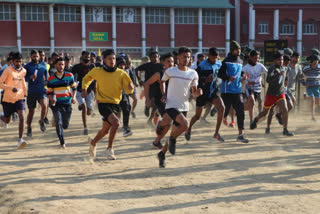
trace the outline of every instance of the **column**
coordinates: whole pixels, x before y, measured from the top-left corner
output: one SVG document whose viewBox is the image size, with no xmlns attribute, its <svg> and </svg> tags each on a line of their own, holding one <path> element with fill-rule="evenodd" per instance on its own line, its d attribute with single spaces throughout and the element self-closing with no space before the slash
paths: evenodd
<svg viewBox="0 0 320 214">
<path fill-rule="evenodd" d="M 21 44 L 21 25 L 20 10 L 20 4 L 18 3 L 16 3 L 16 19 L 17 35 L 17 47 L 19 52 L 21 53 L 22 49 Z"/>
<path fill-rule="evenodd" d="M 303 10 L 301 9 L 299 9 L 299 17 L 297 25 L 297 51 L 301 56 L 302 54 L 302 31 L 303 17 L 302 19 L 303 14 Z"/>
<path fill-rule="evenodd" d="M 112 6 L 112 47 L 116 52 L 117 47 L 116 40 L 116 34 L 117 36 L 116 31 L 116 7 L 114 6 Z"/>
<path fill-rule="evenodd" d="M 198 52 L 202 53 L 202 39 L 203 35 L 202 20 L 202 8 L 199 8 L 198 11 Z"/>
<path fill-rule="evenodd" d="M 173 48 L 175 47 L 175 13 L 174 8 L 170 8 L 170 47 Z"/>
<path fill-rule="evenodd" d="M 53 4 L 52 4 L 50 5 L 49 6 L 49 12 L 50 28 L 50 54 L 52 54 L 53 53 L 55 48 L 54 33 L 54 13 Z"/>
<path fill-rule="evenodd" d="M 240 4 L 239 0 L 235 0 L 235 37 L 236 41 L 240 42 L 241 38 L 239 37 L 241 36 L 240 31 L 241 24 L 240 19 Z"/>
<path fill-rule="evenodd" d="M 146 9 L 147 8 L 143 7 L 141 9 L 141 15 L 142 31 L 142 57 L 146 56 Z"/>
<path fill-rule="evenodd" d="M 255 10 L 253 10 L 253 6 L 251 3 L 249 6 L 249 47 L 252 49 L 254 49 L 255 35 Z"/>
<path fill-rule="evenodd" d="M 85 51 L 86 49 L 86 18 L 85 9 L 85 5 L 82 5 L 81 8 L 81 13 L 82 29 L 82 50 Z"/>
<path fill-rule="evenodd" d="M 274 27 L 273 32 L 274 30 L 273 34 L 273 38 L 274 40 L 278 40 L 279 38 L 279 11 L 278 9 L 274 11 Z"/>
<path fill-rule="evenodd" d="M 226 35 L 226 39 L 225 50 L 226 48 L 225 52 L 226 56 L 227 56 L 230 50 L 230 9 L 226 9 L 225 12 L 225 21 Z"/>
</svg>

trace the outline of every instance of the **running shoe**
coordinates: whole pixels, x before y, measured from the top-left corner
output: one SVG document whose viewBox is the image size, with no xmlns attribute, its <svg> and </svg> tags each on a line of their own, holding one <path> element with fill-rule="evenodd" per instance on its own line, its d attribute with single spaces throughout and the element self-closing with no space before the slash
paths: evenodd
<svg viewBox="0 0 320 214">
<path fill-rule="evenodd" d="M 192 131 L 188 132 L 189 131 L 185 132 L 185 138 L 188 142 L 191 138 L 191 132 Z"/>
<path fill-rule="evenodd" d="M 211 117 L 214 117 L 217 112 L 218 112 L 216 107 L 214 107 L 210 112 Z"/>
<path fill-rule="evenodd" d="M 237 139 L 238 142 L 247 143 L 249 142 L 248 138 L 247 140 L 242 134 L 238 136 Z"/>
<path fill-rule="evenodd" d="M 27 135 L 28 137 L 32 137 L 32 128 L 31 127 L 27 127 Z"/>
<path fill-rule="evenodd" d="M 221 134 L 217 133 L 213 135 L 213 138 L 221 142 L 224 142 L 224 139 L 219 135 Z"/>
<path fill-rule="evenodd" d="M 257 122 L 256 117 L 250 124 L 250 129 L 254 129 L 257 128 Z"/>
<path fill-rule="evenodd" d="M 27 144 L 22 138 L 21 140 L 19 140 L 17 147 L 19 149 L 23 149 Z"/>
<path fill-rule="evenodd" d="M 88 135 L 88 128 L 84 128 L 83 135 Z"/>
<path fill-rule="evenodd" d="M 229 127 L 234 128 L 236 127 L 235 122 L 231 122 L 229 125 Z"/>
<path fill-rule="evenodd" d="M 127 137 L 132 135 L 133 134 L 130 129 L 126 128 L 123 130 L 123 137 Z"/>
<path fill-rule="evenodd" d="M 39 120 L 40 129 L 43 133 L 44 132 L 46 131 L 46 127 L 44 121 Z"/>
<path fill-rule="evenodd" d="M 294 133 L 289 131 L 286 129 L 283 130 L 283 135 L 288 136 L 294 136 Z"/>
<path fill-rule="evenodd" d="M 161 151 L 160 151 L 157 156 L 158 156 L 159 164 L 159 168 L 165 168 L 166 164 L 165 163 L 165 154 Z"/>
<path fill-rule="evenodd" d="M 169 139 L 169 152 L 173 155 L 175 155 L 176 149 L 176 139 L 174 139 L 174 138 L 170 136 Z"/>
<path fill-rule="evenodd" d="M 116 160 L 116 155 L 115 157 L 114 150 L 111 148 L 107 148 L 106 152 L 107 158 L 107 159 L 112 160 Z"/>
<path fill-rule="evenodd" d="M 47 117 L 44 118 L 44 123 L 48 125 L 49 123 L 49 121 Z"/>
<path fill-rule="evenodd" d="M 266 134 L 270 134 L 270 128 L 266 128 L 265 133 Z"/>
<path fill-rule="evenodd" d="M 163 147 L 163 146 L 160 141 L 154 141 L 152 144 L 154 147 L 158 149 L 162 149 Z"/>
</svg>

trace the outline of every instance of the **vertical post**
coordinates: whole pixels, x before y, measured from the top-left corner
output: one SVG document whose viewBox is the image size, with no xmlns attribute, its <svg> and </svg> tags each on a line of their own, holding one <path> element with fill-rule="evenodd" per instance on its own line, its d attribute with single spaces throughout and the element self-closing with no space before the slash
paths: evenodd
<svg viewBox="0 0 320 214">
<path fill-rule="evenodd" d="M 20 4 L 18 3 L 16 3 L 16 19 L 17 35 L 17 47 L 19 52 L 21 53 L 22 49 L 21 44 L 21 25 L 20 10 Z"/>
<path fill-rule="evenodd" d="M 274 11 L 274 27 L 273 32 L 274 30 L 273 34 L 273 38 L 274 40 L 278 40 L 279 38 L 279 11 L 278 9 Z"/>
<path fill-rule="evenodd" d="M 141 9 L 141 15 L 142 31 L 142 57 L 146 56 L 146 9 L 147 8 L 143 7 Z"/>
<path fill-rule="evenodd" d="M 253 6 L 251 3 L 249 6 L 249 47 L 252 49 L 254 49 L 255 35 L 255 10 L 253 10 Z"/>
<path fill-rule="evenodd" d="M 54 52 L 55 47 L 54 34 L 54 15 L 53 4 L 50 4 L 49 7 L 49 12 L 50 28 L 50 54 Z"/>
<path fill-rule="evenodd" d="M 202 19 L 202 8 L 199 8 L 198 11 L 198 52 L 202 53 L 202 42 L 203 38 L 202 40 L 203 34 Z"/>
<path fill-rule="evenodd" d="M 82 5 L 81 8 L 81 12 L 82 28 L 82 50 L 85 51 L 86 49 L 86 18 L 85 9 L 85 5 Z"/>
<path fill-rule="evenodd" d="M 240 29 L 241 22 L 240 21 L 240 4 L 239 0 L 235 0 L 235 37 L 236 41 L 240 42 L 241 38 Z"/>
<path fill-rule="evenodd" d="M 226 57 L 230 49 L 230 9 L 226 9 L 225 11 L 225 15 L 226 19 L 225 18 L 226 38 L 225 51 Z"/>
<path fill-rule="evenodd" d="M 173 48 L 175 47 L 175 13 L 174 8 L 170 8 L 170 47 Z"/>
<path fill-rule="evenodd" d="M 114 6 L 112 6 L 112 46 L 115 51 L 116 51 L 117 47 L 116 36 L 117 35 L 116 30 L 116 7 Z"/>
<path fill-rule="evenodd" d="M 303 10 L 301 9 L 299 9 L 299 18 L 297 26 L 298 26 L 297 29 L 297 51 L 301 56 L 302 54 L 302 26 L 303 20 L 302 18 L 303 14 Z"/>
</svg>

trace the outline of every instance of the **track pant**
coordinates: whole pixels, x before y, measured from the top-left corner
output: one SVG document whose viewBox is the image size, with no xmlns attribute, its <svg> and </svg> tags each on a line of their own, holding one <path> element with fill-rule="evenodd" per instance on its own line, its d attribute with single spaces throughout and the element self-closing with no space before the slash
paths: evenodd
<svg viewBox="0 0 320 214">
<path fill-rule="evenodd" d="M 130 115 L 131 107 L 129 99 L 129 95 L 125 94 L 123 94 L 122 97 L 122 99 L 120 103 L 120 107 L 122 111 L 123 125 L 123 127 L 129 127 L 129 119 Z"/>
<path fill-rule="evenodd" d="M 244 121 L 245 117 L 244 110 L 244 106 L 242 94 L 237 94 L 225 93 L 220 95 L 225 105 L 225 110 L 224 117 L 226 118 L 229 113 L 230 108 L 232 104 L 232 106 L 236 112 L 237 120 L 237 124 L 239 129 L 244 129 Z"/>
<path fill-rule="evenodd" d="M 67 129 L 69 125 L 69 122 L 71 117 L 72 109 L 71 104 L 56 104 L 55 106 L 51 106 L 52 112 L 55 120 L 56 128 L 56 132 L 60 141 L 60 144 L 63 145 L 65 144 L 64 137 L 64 129 Z"/>
</svg>

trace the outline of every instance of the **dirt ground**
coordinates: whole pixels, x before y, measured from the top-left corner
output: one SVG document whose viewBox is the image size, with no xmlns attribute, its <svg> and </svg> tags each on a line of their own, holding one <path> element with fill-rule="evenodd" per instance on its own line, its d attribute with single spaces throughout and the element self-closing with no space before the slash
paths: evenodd
<svg viewBox="0 0 320 214">
<path fill-rule="evenodd" d="M 98 144 L 97 159 L 94 163 L 89 162 L 87 136 L 82 135 L 81 115 L 75 104 L 70 126 L 66 133 L 67 150 L 60 150 L 55 130 L 50 125 L 45 133 L 41 133 L 37 122 L 41 112 L 37 111 L 33 124 L 33 138 L 26 138 L 28 144 L 26 148 L 18 151 L 16 147 L 17 141 L 17 122 L 10 124 L 8 129 L 0 129 L 0 213 L 113 213 L 117 214 L 134 213 L 218 213 L 291 214 L 320 214 L 320 161 L 319 122 L 311 122 L 311 117 L 305 108 L 291 112 L 289 120 L 289 129 L 295 132 L 295 137 L 283 137 L 281 127 L 274 119 L 270 135 L 264 135 L 266 122 L 259 124 L 256 130 L 249 130 L 248 114 L 246 112 L 246 134 L 250 141 L 249 145 L 236 142 L 237 130 L 223 126 L 221 132 L 226 141 L 222 143 L 215 141 L 212 137 L 217 117 L 207 117 L 211 125 L 205 125 L 198 122 L 194 127 L 191 140 L 187 143 L 182 135 L 177 141 L 177 152 L 175 156 L 167 155 L 167 169 L 158 169 L 157 150 L 151 146 L 155 134 L 154 129 L 146 126 L 146 119 L 143 113 L 143 101 L 139 100 L 136 119 L 130 121 L 133 135 L 126 139 L 119 130 L 114 146 L 115 152 L 118 159 L 114 161 L 107 160 L 105 153 L 107 137 Z M 96 117 L 89 117 L 89 134 L 93 138 L 101 126 L 101 118 L 96 110 Z M 188 118 L 193 115 L 194 110 L 191 106 Z M 305 101 L 300 106 L 306 106 Z"/>
</svg>

